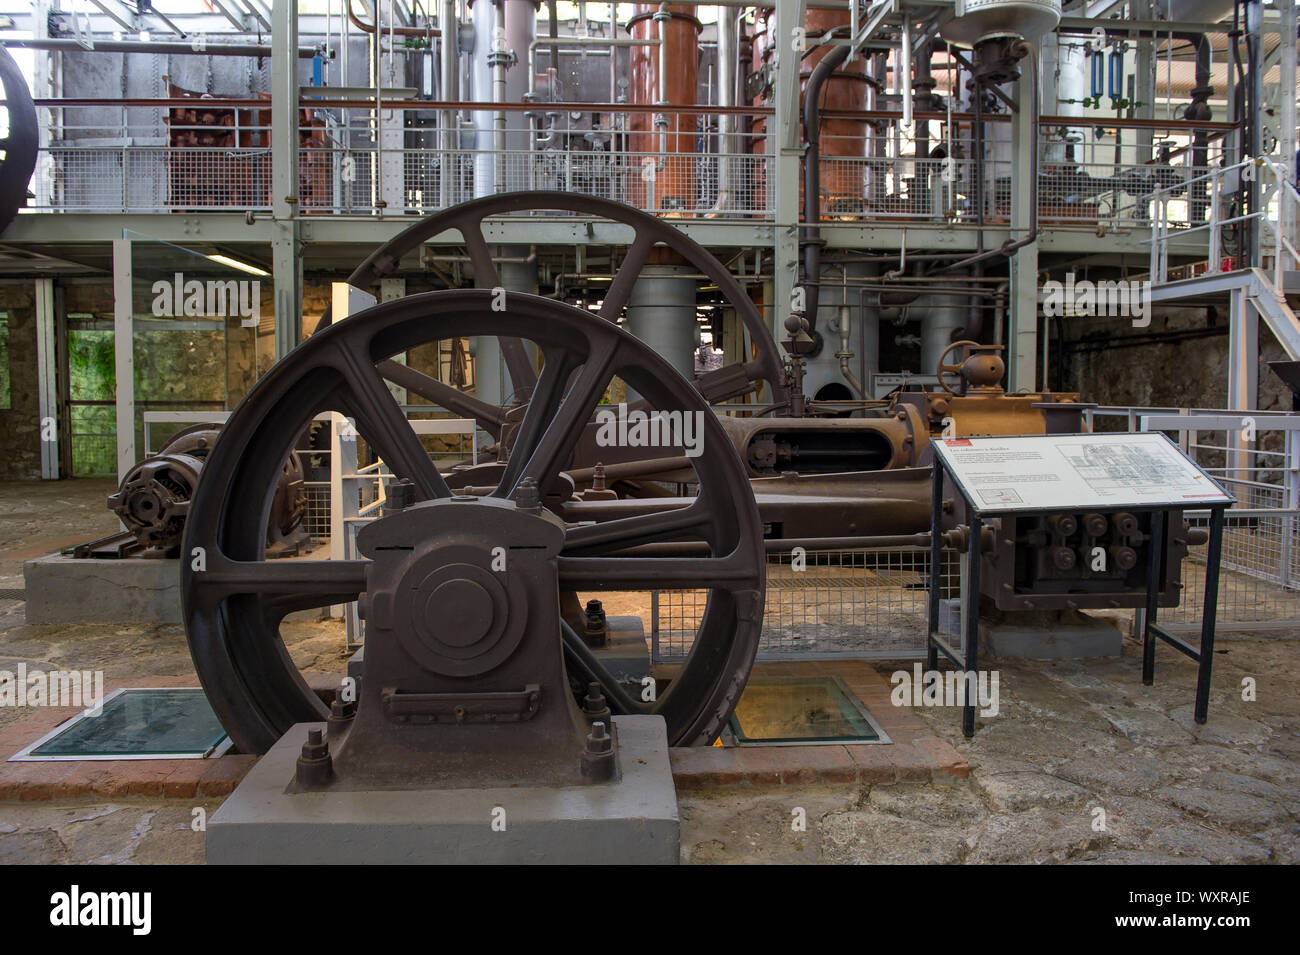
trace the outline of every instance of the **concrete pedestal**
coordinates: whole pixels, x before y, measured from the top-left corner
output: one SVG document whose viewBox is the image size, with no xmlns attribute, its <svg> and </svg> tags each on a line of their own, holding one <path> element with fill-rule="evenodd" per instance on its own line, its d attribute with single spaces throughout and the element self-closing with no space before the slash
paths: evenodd
<svg viewBox="0 0 1300 955">
<path fill-rule="evenodd" d="M 278 741 L 209 820 L 206 836 L 206 861 L 213 864 L 676 864 L 679 860 L 679 823 L 664 721 L 658 716 L 616 716 L 622 776 L 617 782 L 558 788 L 514 788 L 364 792 L 315 792 L 286 794 L 307 729 L 324 724 L 299 724 Z"/>
<path fill-rule="evenodd" d="M 1121 656 L 1124 635 L 1111 621 L 1075 611 L 1051 612 L 1020 612 L 1001 615 L 995 619 L 982 619 L 980 623 L 980 653 L 998 657 L 1033 659 L 1070 659 Z"/>
<path fill-rule="evenodd" d="M 31 624 L 114 623 L 177 624 L 181 622 L 179 561 L 175 559 L 79 559 L 53 554 L 24 563 L 26 623 Z"/>
</svg>

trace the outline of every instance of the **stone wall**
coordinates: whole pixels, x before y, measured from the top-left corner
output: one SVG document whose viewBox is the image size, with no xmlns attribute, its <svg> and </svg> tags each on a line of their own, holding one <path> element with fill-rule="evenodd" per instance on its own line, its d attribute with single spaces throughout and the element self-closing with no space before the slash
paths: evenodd
<svg viewBox="0 0 1300 955">
<path fill-rule="evenodd" d="M 0 409 L 0 481 L 40 478 L 40 427 L 37 382 L 37 339 L 35 319 L 35 288 L 31 279 L 14 283 L 0 283 L 0 310 L 8 315 L 8 354 L 10 385 L 10 401 L 8 409 Z"/>
<path fill-rule="evenodd" d="M 1226 308 L 1216 313 L 1203 308 L 1154 309 L 1149 327 L 1134 328 L 1130 319 L 1073 318 L 1065 320 L 1065 347 L 1062 351 L 1057 326 L 1052 327 L 1052 383 L 1060 382 L 1060 390 L 1080 392 L 1083 400 L 1105 405 L 1226 408 L 1229 344 Z M 1261 319 L 1258 376 L 1258 408 L 1265 410 L 1290 410 L 1290 392 L 1269 369 L 1266 362 L 1287 357 Z"/>
</svg>

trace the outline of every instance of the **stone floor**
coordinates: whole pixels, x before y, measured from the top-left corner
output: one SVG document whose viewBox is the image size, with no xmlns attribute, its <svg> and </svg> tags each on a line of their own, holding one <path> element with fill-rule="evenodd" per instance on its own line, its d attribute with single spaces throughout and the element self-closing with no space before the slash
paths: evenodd
<svg viewBox="0 0 1300 955">
<path fill-rule="evenodd" d="M 1159 649 L 1156 686 L 1141 686 L 1137 643 L 1126 641 L 1123 658 L 1080 662 L 982 661 L 1000 672 L 1000 715 L 983 719 L 973 740 L 962 739 L 956 710 L 917 708 L 916 714 L 969 761 L 970 778 L 945 782 L 693 789 L 679 794 L 684 861 L 695 863 L 1047 863 L 1297 863 L 1300 852 L 1300 634 L 1273 631 L 1220 637 L 1209 723 L 1199 727 L 1190 719 L 1195 666 L 1166 646 Z M 221 800 L 84 799 L 67 802 L 0 802 L 0 862 L 199 862 L 204 851 L 201 821 Z M 0 670 L 17 665 L 103 669 L 108 680 L 140 675 L 177 676 L 191 672 L 183 632 L 177 627 L 34 627 L 24 624 L 21 601 L 0 601 Z M 113 515 L 101 511 L 106 482 L 0 483 L 0 587 L 21 588 L 21 560 L 114 530 Z M 307 622 L 291 624 L 285 635 L 295 661 L 308 672 L 338 672 L 345 654 L 334 626 Z M 23 714 L 0 708 L 0 728 Z M 1242 684 L 1254 680 L 1256 700 L 1243 700 Z"/>
<path fill-rule="evenodd" d="M 693 862 L 980 863 L 1300 863 L 1300 699 L 1293 690 L 1300 673 L 1300 645 L 1271 633 L 1262 638 L 1222 639 L 1216 660 L 1209 722 L 1197 727 L 1191 716 L 1195 665 L 1168 648 L 1159 649 L 1156 684 L 1148 689 L 1140 683 L 1140 646 L 1126 640 L 1122 659 L 1085 661 L 986 661 L 1000 672 L 1001 714 L 982 721 L 973 740 L 962 738 L 956 709 L 918 709 L 920 716 L 969 761 L 970 777 L 941 784 L 680 793 L 684 860 Z M 1241 684 L 1247 676 L 1256 680 L 1257 701 L 1242 701 Z M 806 832 L 791 830 L 797 808 L 807 820 Z"/>
</svg>

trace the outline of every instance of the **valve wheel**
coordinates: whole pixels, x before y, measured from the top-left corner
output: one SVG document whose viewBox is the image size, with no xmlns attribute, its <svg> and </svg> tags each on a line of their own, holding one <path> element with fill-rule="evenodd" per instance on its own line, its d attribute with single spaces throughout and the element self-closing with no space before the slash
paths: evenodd
<svg viewBox="0 0 1300 955">
<path fill-rule="evenodd" d="M 945 360 L 952 351 L 959 348 L 980 347 L 980 343 L 970 340 L 961 340 L 950 343 L 940 354 L 937 365 L 936 376 L 938 383 L 949 396 L 956 396 L 957 391 L 946 382 L 945 375 L 954 375 L 958 377 L 958 387 L 961 387 L 961 373 L 964 362 L 959 364 L 946 364 Z"/>
<path fill-rule="evenodd" d="M 449 497 L 452 493 L 386 385 L 389 357 L 430 342 L 483 334 L 531 341 L 544 361 L 494 497 L 510 497 L 527 478 L 536 481 L 542 493 L 564 486 L 560 475 L 613 378 L 622 378 L 659 411 L 699 412 L 703 427 L 702 454 L 691 459 L 699 493 L 682 507 L 568 526 L 558 565 L 560 591 L 708 590 L 692 650 L 672 684 L 651 703 L 632 698 L 566 624 L 564 653 L 571 680 L 598 681 L 613 712 L 661 714 L 673 745 L 707 745 L 717 737 L 740 696 L 757 650 L 765 586 L 765 557 L 758 511 L 740 458 L 702 396 L 660 356 L 607 320 L 553 299 L 508 292 L 505 311 L 494 311 L 492 291 L 464 289 L 421 293 L 370 308 L 318 332 L 275 365 L 242 400 L 211 451 L 189 510 L 182 553 L 183 608 L 189 646 L 203 689 L 234 743 L 244 752 L 263 753 L 295 723 L 327 719 L 327 710 L 293 665 L 278 628 L 287 613 L 353 601 L 366 592 L 369 560 L 266 560 L 265 529 L 280 471 L 297 438 L 315 415 L 334 410 L 348 417 L 396 477 L 412 481 L 416 500 Z M 649 556 L 634 549 L 657 542 L 685 542 L 709 556 L 684 556 L 670 547 L 667 556 Z"/>
</svg>

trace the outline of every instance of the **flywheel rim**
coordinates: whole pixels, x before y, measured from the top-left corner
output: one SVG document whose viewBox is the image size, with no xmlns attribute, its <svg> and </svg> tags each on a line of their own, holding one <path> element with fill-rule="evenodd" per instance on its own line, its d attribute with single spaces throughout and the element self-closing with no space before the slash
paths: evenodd
<svg viewBox="0 0 1300 955">
<path fill-rule="evenodd" d="M 530 410 L 496 495 L 505 497 L 526 476 L 552 481 L 574 450 L 562 430 L 581 432 L 596 407 L 583 411 L 583 400 L 599 401 L 608 380 L 622 378 L 660 409 L 703 412 L 704 453 L 694 461 L 700 493 L 688 506 L 655 514 L 571 527 L 560 561 L 561 589 L 592 590 L 701 589 L 701 579 L 712 583 L 692 653 L 672 686 L 648 708 L 624 695 L 610 700 L 615 710 L 664 714 L 672 744 L 707 744 L 717 737 L 740 695 L 757 651 L 765 578 L 762 526 L 740 458 L 702 397 L 659 356 L 615 325 L 567 304 L 523 293 L 508 293 L 506 311 L 493 311 L 490 290 L 463 289 L 423 293 L 375 306 L 317 333 L 274 366 L 236 408 L 207 460 L 186 524 L 182 565 L 183 615 L 195 667 L 215 711 L 237 746 L 245 752 L 264 752 L 294 723 L 325 719 L 325 707 L 305 683 L 279 635 L 279 623 L 288 612 L 350 601 L 365 588 L 365 561 L 265 561 L 265 529 L 278 472 L 297 434 L 318 412 L 339 411 L 355 418 L 358 431 L 380 451 L 392 472 L 417 483 L 417 500 L 451 493 L 409 426 L 403 437 L 391 412 L 402 415 L 377 369 L 388 357 L 426 342 L 472 334 L 514 335 L 534 341 L 546 358 Z M 707 558 L 617 556 L 617 550 L 667 538 L 679 540 L 686 530 L 709 545 Z M 571 665 L 586 665 L 579 651 L 568 652 Z"/>
</svg>

